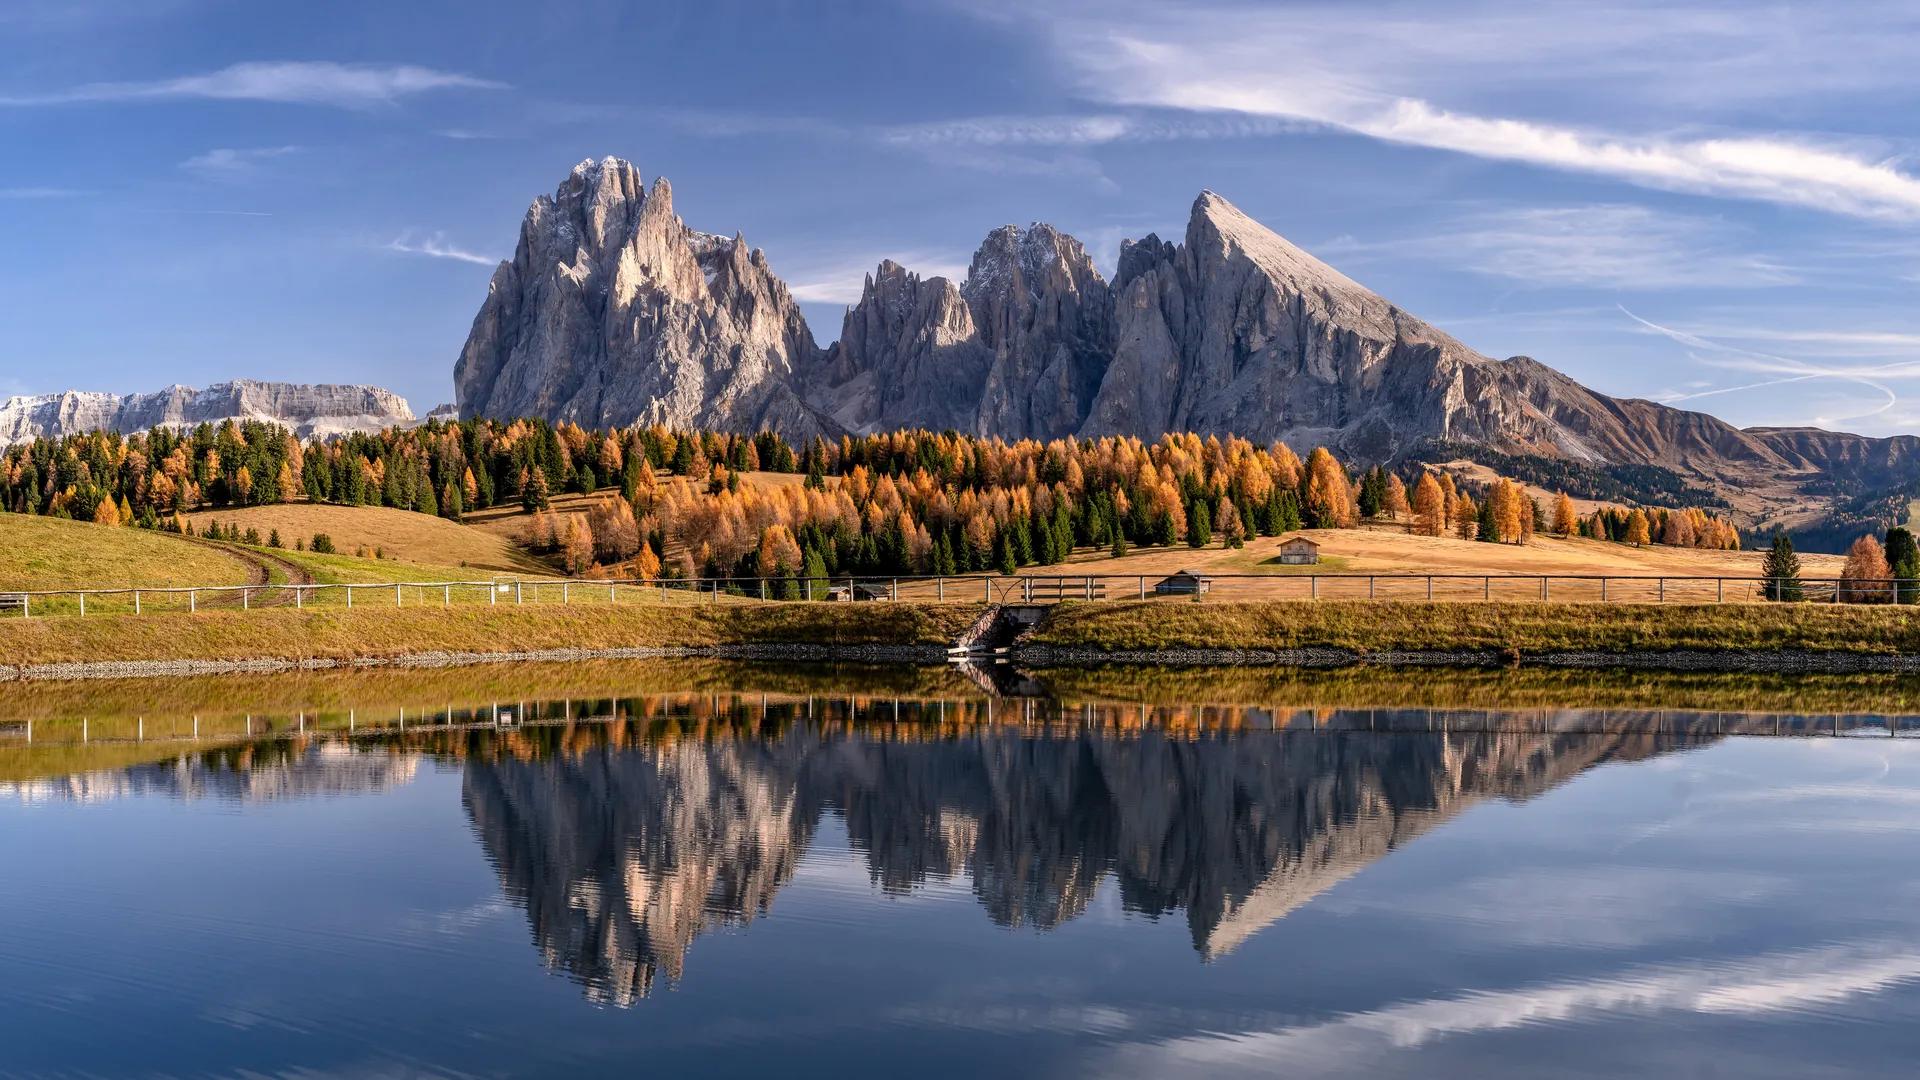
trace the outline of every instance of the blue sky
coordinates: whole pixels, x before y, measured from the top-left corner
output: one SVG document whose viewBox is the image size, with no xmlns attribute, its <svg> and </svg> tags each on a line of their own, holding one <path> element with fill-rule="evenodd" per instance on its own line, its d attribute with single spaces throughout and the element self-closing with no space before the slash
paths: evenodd
<svg viewBox="0 0 1920 1080">
<path fill-rule="evenodd" d="M 695 228 L 744 234 L 796 290 L 823 345 L 838 335 L 840 309 L 880 257 L 956 275 L 991 226 L 1045 219 L 1083 239 L 1107 271 L 1123 237 L 1180 234 L 1193 195 L 1207 187 L 1390 298 L 1492 355 L 1530 354 L 1608 393 L 1670 400 L 1745 424 L 1815 423 L 1876 434 L 1920 430 L 1920 79 L 1920 10 L 1910 4 L 1510 3 L 1243 3 L 1226 0 L 791 2 L 263 4 L 224 0 L 8 0 L 0 25 L 0 395 L 77 388 L 128 391 L 245 377 L 386 384 L 424 410 L 451 397 L 451 369 L 495 259 L 510 254 L 524 208 L 585 156 L 619 155 L 673 181 L 678 209 Z"/>
</svg>

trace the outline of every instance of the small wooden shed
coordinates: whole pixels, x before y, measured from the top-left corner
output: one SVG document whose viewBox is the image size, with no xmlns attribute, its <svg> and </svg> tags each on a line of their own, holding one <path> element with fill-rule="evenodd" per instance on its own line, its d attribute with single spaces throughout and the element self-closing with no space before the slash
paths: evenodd
<svg viewBox="0 0 1920 1080">
<path fill-rule="evenodd" d="M 1200 595 L 1209 591 L 1212 582 L 1195 570 L 1182 569 L 1163 579 L 1154 586 L 1156 594 L 1165 595 Z"/>
<path fill-rule="evenodd" d="M 1319 544 L 1305 536 L 1292 536 L 1282 540 L 1279 545 L 1278 561 L 1283 564 L 1300 565 L 1310 565 L 1319 563 Z"/>
</svg>

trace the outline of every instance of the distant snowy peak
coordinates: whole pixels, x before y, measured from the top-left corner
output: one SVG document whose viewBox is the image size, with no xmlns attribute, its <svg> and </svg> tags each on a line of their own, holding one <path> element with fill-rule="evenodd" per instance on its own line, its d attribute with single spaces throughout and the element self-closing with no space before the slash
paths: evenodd
<svg viewBox="0 0 1920 1080">
<path fill-rule="evenodd" d="M 40 437 L 54 438 L 100 430 L 129 434 L 159 427 L 191 427 L 203 423 L 255 420 L 280 424 L 302 438 L 381 429 L 415 422 L 406 400 L 382 388 L 358 385 L 305 385 L 234 379 L 199 389 L 177 385 L 156 392 L 121 395 L 83 391 L 13 397 L 0 404 L 0 447 Z"/>
</svg>

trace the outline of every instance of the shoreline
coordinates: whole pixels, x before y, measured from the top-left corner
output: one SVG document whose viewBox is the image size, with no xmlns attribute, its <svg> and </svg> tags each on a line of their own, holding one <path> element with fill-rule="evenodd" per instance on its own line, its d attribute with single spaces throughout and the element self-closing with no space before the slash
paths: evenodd
<svg viewBox="0 0 1920 1080">
<path fill-rule="evenodd" d="M 154 678 L 242 674 L 274 674 L 371 669 L 421 670 L 499 664 L 631 660 L 696 659 L 790 663 L 837 662 L 929 666 L 944 664 L 948 655 L 944 646 L 925 645 L 761 643 L 705 646 L 656 646 L 465 652 L 434 650 L 383 656 L 314 657 L 301 659 L 264 658 L 208 659 L 140 659 L 67 662 L 30 665 L 0 665 L 0 683 Z"/>
<path fill-rule="evenodd" d="M 1377 652 L 1313 647 L 1287 649 L 1188 648 L 1109 650 L 1087 647 L 1026 646 L 1013 649 L 1012 661 L 1028 668 L 1095 668 L 1112 666 L 1178 668 L 1269 668 L 1329 671 L 1360 667 L 1391 669 L 1484 669 L 1517 668 L 1563 670 L 1749 674 L 1890 674 L 1920 672 L 1920 656 L 1829 650 L 1788 650 L 1704 649 L 1634 652 L 1560 650 L 1531 654 L 1500 650 L 1390 650 Z"/>
<path fill-rule="evenodd" d="M 1059 604 L 1011 642 L 1004 655 L 1025 668 L 1124 666 L 1332 669 L 1508 668 L 1797 674 L 1920 673 L 1920 607 L 1801 605 L 1671 606 L 1338 601 L 1200 604 L 1124 601 Z M 725 604 L 714 606 L 531 606 L 494 609 L 286 609 L 0 620 L 0 683 L 635 659 L 717 659 L 791 663 L 944 664 L 953 645 L 983 625 L 984 604 Z"/>
</svg>

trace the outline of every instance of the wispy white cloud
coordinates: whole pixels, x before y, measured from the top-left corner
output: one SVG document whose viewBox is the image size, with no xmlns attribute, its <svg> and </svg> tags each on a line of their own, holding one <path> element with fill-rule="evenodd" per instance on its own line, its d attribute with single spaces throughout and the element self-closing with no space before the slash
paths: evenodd
<svg viewBox="0 0 1920 1080">
<path fill-rule="evenodd" d="M 1097 146 L 1111 143 L 1252 138 L 1297 132 L 1310 126 L 1278 118 L 1227 115 L 1201 116 L 1113 113 L 1077 115 L 1029 116 L 978 116 L 878 128 L 872 133 L 881 142 L 905 147 L 954 146 L 968 147 L 1027 146 Z"/>
<path fill-rule="evenodd" d="M 1646 320 L 1622 306 L 1620 310 L 1641 327 L 1688 347 L 1689 358 L 1707 366 L 1773 376 L 1762 380 L 1662 396 L 1661 401 L 1671 404 L 1818 380 L 1837 380 L 1869 389 L 1881 400 L 1863 411 L 1811 417 L 1796 422 L 1826 427 L 1841 423 L 1883 416 L 1896 408 L 1901 398 L 1888 382 L 1920 379 L 1920 360 L 1910 359 L 1875 365 L 1843 365 L 1821 364 L 1749 349 Z"/>
<path fill-rule="evenodd" d="M 384 245 L 384 249 L 395 252 L 451 260 L 491 267 L 497 265 L 498 259 L 462 248 L 447 242 L 442 232 L 426 234 L 409 229 Z"/>
<path fill-rule="evenodd" d="M 503 89 L 506 84 L 497 81 L 415 65 L 380 66 L 319 61 L 270 61 L 238 63 L 217 71 L 152 81 L 99 82 L 63 89 L 22 94 L 0 94 L 0 106 L 22 107 L 107 102 L 127 102 L 196 99 L 290 103 L 359 108 L 390 104 L 402 98 L 431 91 L 463 89 Z"/>
<path fill-rule="evenodd" d="M 1795 273 L 1774 258 L 1741 250 L 1742 236 L 1719 222 L 1657 211 L 1635 205 L 1601 204 L 1559 207 L 1524 207 L 1474 212 L 1445 224 L 1435 233 L 1380 242 L 1362 242 L 1344 237 L 1320 248 L 1322 255 L 1430 259 L 1533 285 L 1597 287 L 1634 290 L 1787 285 L 1799 280 Z"/>
<path fill-rule="evenodd" d="M 1569 118 L 1540 118 L 1487 111 L 1487 103 L 1533 99 L 1512 91 L 1520 76 L 1474 75 L 1470 71 L 1520 67 L 1543 86 L 1551 75 L 1561 87 L 1644 67 L 1649 50 L 1672 68 L 1677 57 L 1650 44 L 1645 26 L 1671 31 L 1677 22 L 1647 5 L 1619 5 L 1612 18 L 1551 4 L 1528 20 L 1438 10 L 1427 16 L 1324 9 L 1306 11 L 1227 4 L 1121 3 L 1073 4 L 1034 15 L 1087 97 L 1110 105 L 1180 110 L 1204 116 L 1271 118 L 1389 142 L 1614 179 L 1649 188 L 1760 200 L 1867 218 L 1920 220 L 1920 179 L 1887 160 L 1885 149 L 1806 134 L 1773 132 L 1699 133 L 1697 114 L 1662 130 L 1620 131 L 1593 120 L 1611 114 L 1589 108 Z M 1744 69 L 1755 46 L 1723 13 L 1690 11 L 1682 25 L 1719 43 Z M 1888 33 L 1897 38 L 1915 28 L 1908 17 Z M 1838 81 L 1830 67 L 1802 77 Z M 1467 106 L 1442 104 L 1436 95 L 1467 101 Z M 1370 43 L 1365 51 L 1349 47 L 1360 38 Z M 1535 41 L 1549 54 L 1529 54 Z M 1766 83 L 1778 93 L 1786 79 Z"/>
<path fill-rule="evenodd" d="M 1711 1017 L 1767 1017 L 1832 1009 L 1920 979 L 1920 953 L 1895 942 L 1877 942 L 1762 955 L 1748 960 L 1664 965 L 1625 970 L 1615 975 L 1398 1003 L 1321 1022 L 1242 1033 L 1216 1033 L 1120 1047 L 1115 1059 L 1090 1070 L 1107 1075 L 1167 1075 L 1203 1067 L 1215 1075 L 1268 1074 L 1293 1068 L 1329 1074 L 1378 1076 L 1386 1059 L 1449 1039 L 1542 1025 L 1579 1023 L 1609 1016 L 1658 1016 L 1677 1013 Z"/>
<path fill-rule="evenodd" d="M 262 164 L 268 161 L 302 152 L 303 147 L 288 145 L 275 147 L 245 148 L 214 148 L 180 162 L 180 169 L 213 179 L 236 179 L 256 173 Z"/>
<path fill-rule="evenodd" d="M 894 251 L 848 256 L 823 263 L 800 268 L 792 277 L 789 288 L 795 300 L 804 303 L 851 305 L 860 299 L 867 276 L 873 273 L 883 260 L 890 259 L 925 278 L 945 277 L 957 284 L 966 276 L 969 259 L 950 252 L 902 252 Z"/>
</svg>

